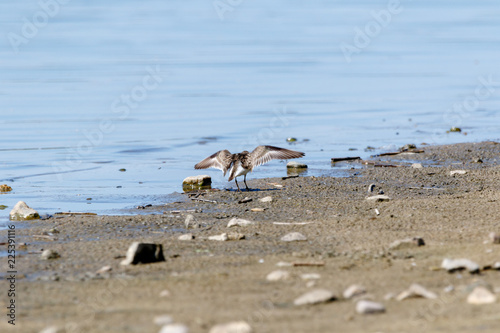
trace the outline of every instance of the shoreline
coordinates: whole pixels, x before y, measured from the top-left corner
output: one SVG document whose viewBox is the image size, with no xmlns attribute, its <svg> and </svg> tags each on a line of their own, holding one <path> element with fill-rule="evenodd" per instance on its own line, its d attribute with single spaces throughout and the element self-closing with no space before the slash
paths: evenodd
<svg viewBox="0 0 500 333">
<path fill-rule="evenodd" d="M 153 318 L 163 315 L 170 315 L 175 322 L 187 325 L 191 332 L 206 332 L 215 324 L 244 320 L 257 332 L 329 332 L 332 326 L 341 331 L 353 332 L 371 330 L 417 332 L 442 330 L 477 330 L 496 332 L 500 302 L 478 306 L 467 303 L 466 299 L 475 285 L 484 285 L 500 297 L 499 271 L 481 269 L 480 274 L 448 273 L 438 268 L 444 258 L 466 258 L 476 262 L 483 268 L 500 261 L 500 245 L 491 243 L 487 236 L 492 232 L 500 233 L 498 204 L 500 193 L 500 143 L 481 142 L 423 147 L 424 153 L 374 157 L 382 167 L 366 167 L 346 170 L 347 177 L 316 177 L 249 179 L 247 184 L 255 191 L 243 192 L 216 190 L 200 195 L 196 201 L 183 194 L 184 200 L 163 205 L 147 207 L 134 215 L 70 215 L 20 223 L 24 227 L 16 229 L 16 236 L 28 244 L 19 258 L 20 277 L 17 281 L 19 309 L 16 327 L 20 331 L 33 332 L 51 326 L 70 331 L 69 322 L 78 330 L 87 332 L 160 331 Z M 133 241 L 162 244 L 166 262 L 123 267 L 120 262 Z M 343 291 L 353 284 L 363 285 L 367 292 L 363 297 L 384 304 L 385 314 L 362 315 L 355 312 L 356 301 L 343 298 Z M 304 293 L 318 288 L 331 291 L 336 297 L 335 301 L 309 306 L 293 306 L 294 300 Z M 418 283 L 437 295 L 436 299 L 412 299 L 397 301 L 388 294 L 397 295 L 413 283 Z M 425 242 L 424 246 L 390 247 L 394 242 L 420 236 Z M 287 279 L 269 282 L 265 276 L 276 270 L 288 271 Z M 60 254 L 60 259 L 40 260 L 41 249 L 51 249 Z M 286 242 L 280 239 L 289 232 L 300 232 L 307 240 Z M 232 218 L 241 218 L 255 223 L 247 226 L 226 227 Z M 215 241 L 208 238 L 224 233 L 236 240 Z M 365 199 L 381 192 L 389 198 L 379 202 Z M 195 239 L 179 241 L 178 236 L 191 234 Z M 280 262 L 301 264 L 297 266 L 277 266 Z M 110 266 L 111 270 L 97 273 L 103 266 Z M 371 194 L 367 190 L 371 184 L 376 188 Z M 270 195 L 271 202 L 258 201 Z M 11 328 L 5 323 L 0 323 L 0 328 Z M 185 224 L 187 218 L 192 222 L 188 229 Z M 464 169 L 464 174 L 449 172 Z M 253 200 L 238 203 L 247 197 Z"/>
</svg>

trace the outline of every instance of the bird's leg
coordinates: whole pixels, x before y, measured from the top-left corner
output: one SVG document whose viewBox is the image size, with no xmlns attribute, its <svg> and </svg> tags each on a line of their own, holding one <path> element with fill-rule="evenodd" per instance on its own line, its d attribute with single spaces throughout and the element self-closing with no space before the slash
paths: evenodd
<svg viewBox="0 0 500 333">
<path fill-rule="evenodd" d="M 250 190 L 246 182 L 246 173 L 244 176 L 244 181 L 246 188 L 247 192 L 248 191 Z"/>
<path fill-rule="evenodd" d="M 238 184 L 237 179 L 235 176 L 234 180 L 235 178 L 235 182 L 237 186 L 238 190 L 239 193 L 241 191 Z"/>
</svg>

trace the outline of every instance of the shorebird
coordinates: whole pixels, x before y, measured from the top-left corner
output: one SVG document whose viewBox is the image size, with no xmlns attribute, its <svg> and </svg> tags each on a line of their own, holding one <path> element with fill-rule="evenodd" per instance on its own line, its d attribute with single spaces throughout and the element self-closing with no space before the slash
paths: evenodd
<svg viewBox="0 0 500 333">
<path fill-rule="evenodd" d="M 240 190 L 236 177 L 244 175 L 244 182 L 247 190 L 249 190 L 246 180 L 247 173 L 252 171 L 256 167 L 268 162 L 273 159 L 286 159 L 299 158 L 305 156 L 304 153 L 278 147 L 261 145 L 255 148 L 252 152 L 244 151 L 240 153 L 232 154 L 227 150 L 221 150 L 206 158 L 194 166 L 195 169 L 204 169 L 212 167 L 223 171 L 224 177 L 229 169 L 229 177 L 228 181 L 234 179 L 239 192 Z"/>
</svg>

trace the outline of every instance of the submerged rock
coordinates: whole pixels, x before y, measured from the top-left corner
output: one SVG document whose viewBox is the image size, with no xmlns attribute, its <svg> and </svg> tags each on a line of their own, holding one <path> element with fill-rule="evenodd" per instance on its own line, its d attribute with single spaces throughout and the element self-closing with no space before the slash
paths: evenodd
<svg viewBox="0 0 500 333">
<path fill-rule="evenodd" d="M 19 201 L 13 208 L 10 213 L 10 220 L 17 221 L 39 219 L 40 217 L 39 213 L 35 210 L 31 208 L 23 201 Z"/>
<path fill-rule="evenodd" d="M 121 265 L 135 265 L 141 263 L 146 263 L 161 262 L 165 260 L 163 253 L 163 249 L 161 244 L 156 244 L 135 242 L 130 245 L 127 251 L 126 258 L 121 263 Z"/>
<path fill-rule="evenodd" d="M 304 169 L 309 167 L 306 164 L 294 161 L 291 161 L 287 163 L 287 168 L 291 168 Z"/>
</svg>

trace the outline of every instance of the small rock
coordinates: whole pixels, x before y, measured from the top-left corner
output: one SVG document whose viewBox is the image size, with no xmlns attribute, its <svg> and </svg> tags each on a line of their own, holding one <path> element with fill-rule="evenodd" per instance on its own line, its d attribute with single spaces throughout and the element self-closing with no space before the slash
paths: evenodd
<svg viewBox="0 0 500 333">
<path fill-rule="evenodd" d="M 436 299 L 437 295 L 434 293 L 426 289 L 422 286 L 418 284 L 414 283 L 408 288 L 408 289 L 400 293 L 396 298 L 399 302 L 400 301 L 410 298 L 416 298 L 421 297 L 429 299 Z"/>
<path fill-rule="evenodd" d="M 228 236 L 227 233 L 223 233 L 223 234 L 211 236 L 208 237 L 209 240 L 218 241 L 226 241 L 228 240 Z"/>
<path fill-rule="evenodd" d="M 495 295 L 486 288 L 482 286 L 478 286 L 474 288 L 474 289 L 468 296 L 466 301 L 470 304 L 478 304 L 476 305 L 484 304 L 488 304 L 495 303 L 497 298 L 496 295 Z"/>
<path fill-rule="evenodd" d="M 266 280 L 271 281 L 277 281 L 286 280 L 290 278 L 290 274 L 288 271 L 280 270 L 276 270 L 270 273 L 266 276 Z"/>
<path fill-rule="evenodd" d="M 255 224 L 255 222 L 243 219 L 237 218 L 233 218 L 228 222 L 227 227 L 239 226 L 243 227 Z"/>
<path fill-rule="evenodd" d="M 178 240 L 185 241 L 192 240 L 196 237 L 192 234 L 183 234 L 178 237 Z"/>
<path fill-rule="evenodd" d="M 65 332 L 65 330 L 56 326 L 50 326 L 45 328 L 38 332 L 41 333 L 60 333 Z"/>
<path fill-rule="evenodd" d="M 23 201 L 19 201 L 13 208 L 10 213 L 10 220 L 19 221 L 28 220 L 39 219 L 39 213 L 35 210 L 31 208 Z"/>
<path fill-rule="evenodd" d="M 264 203 L 268 202 L 272 202 L 273 200 L 271 196 L 268 196 L 258 199 L 259 201 Z"/>
<path fill-rule="evenodd" d="M 161 244 L 142 243 L 138 242 L 133 242 L 130 246 L 127 251 L 126 257 L 121 263 L 121 265 L 135 265 L 141 263 L 146 263 L 161 262 L 165 260 L 163 253 L 163 248 Z"/>
<path fill-rule="evenodd" d="M 331 291 L 323 289 L 317 289 L 306 293 L 294 300 L 294 305 L 298 306 L 303 305 L 309 305 L 329 302 L 335 300 L 336 298 L 335 296 Z"/>
<path fill-rule="evenodd" d="M 57 252 L 50 249 L 45 249 L 41 254 L 41 258 L 44 260 L 48 260 L 60 258 L 60 256 Z"/>
<path fill-rule="evenodd" d="M 467 269 L 471 274 L 474 273 L 479 273 L 480 267 L 478 264 L 468 259 L 451 259 L 445 258 L 442 263 L 441 267 L 449 272 L 453 272 L 459 270 Z"/>
<path fill-rule="evenodd" d="M 354 284 L 350 286 L 343 292 L 343 297 L 346 299 L 350 299 L 362 295 L 366 293 L 366 289 L 362 286 Z"/>
<path fill-rule="evenodd" d="M 7 192 L 12 191 L 12 188 L 9 186 L 5 184 L 1 184 L 3 185 L 0 185 L 0 192 Z"/>
<path fill-rule="evenodd" d="M 282 241 L 290 242 L 295 241 L 306 241 L 307 239 L 307 237 L 302 234 L 298 232 L 291 232 L 282 237 L 281 240 Z"/>
<path fill-rule="evenodd" d="M 308 166 L 306 164 L 294 161 L 291 161 L 287 163 L 287 168 L 294 168 L 299 169 L 304 168 L 308 168 Z"/>
<path fill-rule="evenodd" d="M 420 163 L 413 163 L 411 166 L 412 168 L 417 169 L 422 169 L 423 167 L 424 166 Z"/>
<path fill-rule="evenodd" d="M 185 219 L 184 224 L 186 229 L 188 229 L 192 228 L 192 229 L 200 227 L 199 226 L 199 224 L 194 221 L 194 217 L 192 214 L 188 214 Z"/>
<path fill-rule="evenodd" d="M 160 297 L 169 297 L 171 295 L 170 291 L 165 289 L 166 290 L 162 290 L 159 294 Z"/>
<path fill-rule="evenodd" d="M 409 238 L 401 240 L 397 240 L 390 244 L 389 246 L 389 250 L 401 250 L 410 248 L 414 248 L 426 245 L 423 239 L 424 238 L 416 237 L 412 237 L 414 238 Z"/>
<path fill-rule="evenodd" d="M 169 324 L 164 326 L 163 326 L 159 332 L 160 333 L 188 333 L 189 331 L 188 327 L 186 325 L 182 324 Z"/>
<path fill-rule="evenodd" d="M 490 238 L 492 243 L 495 244 L 500 244 L 500 234 L 494 233 L 496 232 L 491 232 L 489 235 Z"/>
<path fill-rule="evenodd" d="M 368 187 L 368 193 L 372 193 L 376 185 L 374 184 L 370 184 Z"/>
<path fill-rule="evenodd" d="M 457 175 L 455 174 L 462 175 L 467 174 L 467 171 L 465 170 L 452 170 L 454 171 L 450 171 L 450 176 L 452 176 Z"/>
<path fill-rule="evenodd" d="M 301 274 L 300 276 L 302 280 L 316 280 L 321 278 L 321 275 L 316 273 L 304 273 L 306 274 Z"/>
<path fill-rule="evenodd" d="M 277 263 L 276 266 L 281 267 L 289 267 L 293 266 L 293 263 L 280 261 L 280 262 Z"/>
<path fill-rule="evenodd" d="M 297 139 L 293 137 L 289 137 L 286 139 L 286 142 L 292 143 L 290 142 L 296 142 L 297 140 Z"/>
<path fill-rule="evenodd" d="M 492 268 L 496 270 L 500 270 L 500 262 L 497 262 L 493 264 Z"/>
<path fill-rule="evenodd" d="M 171 324 L 173 323 L 173 319 L 171 316 L 167 315 L 162 315 L 160 316 L 155 316 L 153 322 L 157 325 L 162 326 L 166 325 Z"/>
<path fill-rule="evenodd" d="M 188 177 L 183 180 L 183 187 L 199 188 L 200 187 L 210 187 L 212 182 L 211 181 L 211 177 L 208 175 L 200 175 L 196 176 L 192 176 Z"/>
<path fill-rule="evenodd" d="M 361 300 L 357 302 L 356 307 L 356 312 L 360 314 L 373 314 L 382 313 L 386 311 L 386 310 L 384 305 L 380 303 L 367 300 Z"/>
<path fill-rule="evenodd" d="M 262 212 L 266 210 L 262 208 L 251 208 L 253 209 L 249 209 L 253 212 Z"/>
<path fill-rule="evenodd" d="M 381 202 L 385 201 L 389 201 L 391 199 L 386 195 L 382 195 L 378 194 L 380 195 L 371 196 L 366 198 L 366 200 L 370 201 Z"/>
<path fill-rule="evenodd" d="M 108 272 L 112 270 L 112 267 L 108 265 L 107 266 L 103 266 L 103 267 L 96 271 L 96 274 L 102 274 Z"/>
<path fill-rule="evenodd" d="M 215 326 L 214 326 L 210 329 L 209 333 L 249 333 L 253 332 L 251 327 L 247 322 L 243 321 L 239 321 L 237 322 L 232 322 L 224 324 L 219 324 Z"/>
<path fill-rule="evenodd" d="M 228 240 L 232 241 L 245 239 L 245 235 L 241 233 L 235 232 L 229 232 L 227 235 Z"/>
<path fill-rule="evenodd" d="M 253 201 L 253 199 L 248 197 L 245 197 L 245 198 L 238 201 L 238 203 L 247 203 Z"/>
</svg>

